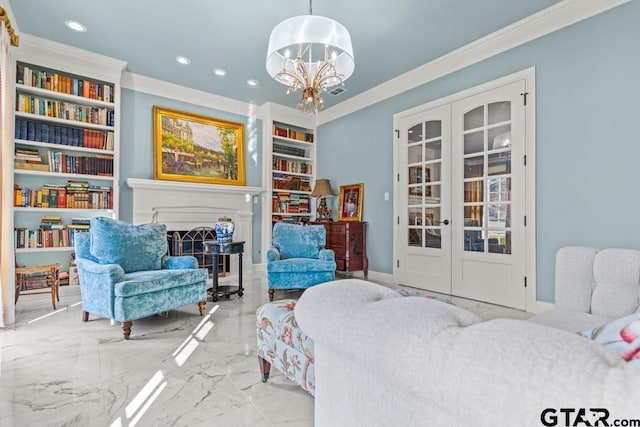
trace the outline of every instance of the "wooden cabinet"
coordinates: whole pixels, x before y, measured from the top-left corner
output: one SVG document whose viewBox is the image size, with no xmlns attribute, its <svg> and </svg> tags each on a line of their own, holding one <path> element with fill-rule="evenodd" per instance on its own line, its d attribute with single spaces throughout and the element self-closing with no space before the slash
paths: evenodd
<svg viewBox="0 0 640 427">
<path fill-rule="evenodd" d="M 364 279 L 368 280 L 368 260 L 366 252 L 366 222 L 315 222 L 312 224 L 320 224 L 325 226 L 327 233 L 326 249 L 331 249 L 335 252 L 336 262 L 338 271 L 350 272 L 362 270 L 364 273 Z"/>
</svg>

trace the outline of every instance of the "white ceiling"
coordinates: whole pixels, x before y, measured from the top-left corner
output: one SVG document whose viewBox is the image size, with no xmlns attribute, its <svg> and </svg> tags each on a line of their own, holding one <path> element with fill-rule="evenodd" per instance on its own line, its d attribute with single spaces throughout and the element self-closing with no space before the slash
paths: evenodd
<svg viewBox="0 0 640 427">
<path fill-rule="evenodd" d="M 266 49 L 271 30 L 279 22 L 292 16 L 308 14 L 310 4 L 305 0 L 239 0 L 231 1 L 197 0 L 113 0 L 98 2 L 87 0 L 10 0 L 19 34 L 26 33 L 126 61 L 130 72 L 235 99 L 260 105 L 268 101 L 295 107 L 299 95 L 286 95 L 286 87 L 270 79 L 265 67 Z M 330 107 L 445 54 L 559 2 L 555 0 L 316 0 L 313 4 L 313 14 L 327 16 L 340 22 L 350 31 L 356 64 L 355 72 L 345 83 L 346 91 L 337 96 L 324 94 L 325 104 Z M 71 31 L 63 24 L 68 20 L 77 20 L 89 29 L 83 33 Z M 180 54 L 192 59 L 189 66 L 180 65 L 174 60 Z M 224 69 L 229 73 L 221 79 L 211 72 L 216 66 Z M 247 79 L 257 79 L 261 84 L 253 89 L 246 84 Z"/>
</svg>

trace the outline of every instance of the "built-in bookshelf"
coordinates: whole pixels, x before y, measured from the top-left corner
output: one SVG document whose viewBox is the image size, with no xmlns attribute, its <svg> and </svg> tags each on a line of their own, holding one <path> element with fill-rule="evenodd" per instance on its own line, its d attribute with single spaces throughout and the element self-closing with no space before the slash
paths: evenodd
<svg viewBox="0 0 640 427">
<path fill-rule="evenodd" d="M 313 130 L 281 122 L 274 121 L 272 127 L 271 166 L 271 215 L 272 223 L 281 221 L 306 224 L 311 219 L 310 196 L 315 180 L 315 135 Z"/>
<path fill-rule="evenodd" d="M 27 266 L 57 262 L 62 265 L 62 271 L 67 271 L 72 258 L 75 234 L 88 231 L 90 217 L 98 216 L 118 217 L 119 127 L 120 78 L 126 63 L 37 38 L 27 37 L 14 56 L 14 112 L 13 213 L 14 245 L 17 264 Z"/>
</svg>

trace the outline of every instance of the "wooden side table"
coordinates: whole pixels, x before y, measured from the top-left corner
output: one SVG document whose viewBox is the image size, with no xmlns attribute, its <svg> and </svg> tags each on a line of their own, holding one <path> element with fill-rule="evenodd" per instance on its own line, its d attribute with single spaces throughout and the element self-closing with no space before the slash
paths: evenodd
<svg viewBox="0 0 640 427">
<path fill-rule="evenodd" d="M 51 297 L 53 309 L 56 310 L 56 301 L 59 302 L 59 270 L 61 266 L 58 262 L 54 264 L 42 265 L 26 267 L 16 267 L 15 271 L 16 279 L 16 291 L 15 302 L 17 302 L 19 296 L 22 291 L 30 291 L 36 289 L 44 289 L 50 287 L 50 290 L 38 292 L 29 292 L 29 294 L 34 294 L 51 293 Z"/>
<path fill-rule="evenodd" d="M 337 270 L 347 272 L 362 270 L 364 275 L 364 279 L 368 281 L 368 260 L 366 250 L 366 222 L 350 221 L 343 221 L 339 222 L 313 222 L 309 224 L 319 224 L 324 225 L 327 233 L 325 248 L 334 250 L 336 260 Z"/>
</svg>

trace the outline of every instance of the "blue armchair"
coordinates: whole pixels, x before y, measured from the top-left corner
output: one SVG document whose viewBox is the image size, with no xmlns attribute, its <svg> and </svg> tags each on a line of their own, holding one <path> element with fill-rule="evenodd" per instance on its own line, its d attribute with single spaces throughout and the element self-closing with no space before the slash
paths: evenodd
<svg viewBox="0 0 640 427">
<path fill-rule="evenodd" d="M 336 267 L 334 251 L 329 249 L 324 249 L 326 241 L 326 231 L 324 225 L 310 225 L 306 226 L 277 222 L 273 228 L 273 246 L 267 250 L 267 274 L 269 298 L 273 302 L 275 289 L 305 289 L 314 285 L 334 280 Z"/>
<path fill-rule="evenodd" d="M 125 340 L 130 338 L 132 321 L 193 303 L 198 303 L 201 316 L 204 312 L 206 301 L 206 285 L 208 277 L 207 269 L 198 268 L 197 260 L 191 256 L 167 257 L 167 235 L 166 226 L 158 224 L 134 225 L 104 217 L 96 217 L 91 220 L 90 231 L 86 233 L 80 233 L 75 236 L 75 246 L 83 309 L 83 321 L 88 321 L 89 313 L 122 322 L 122 328 Z"/>
</svg>

